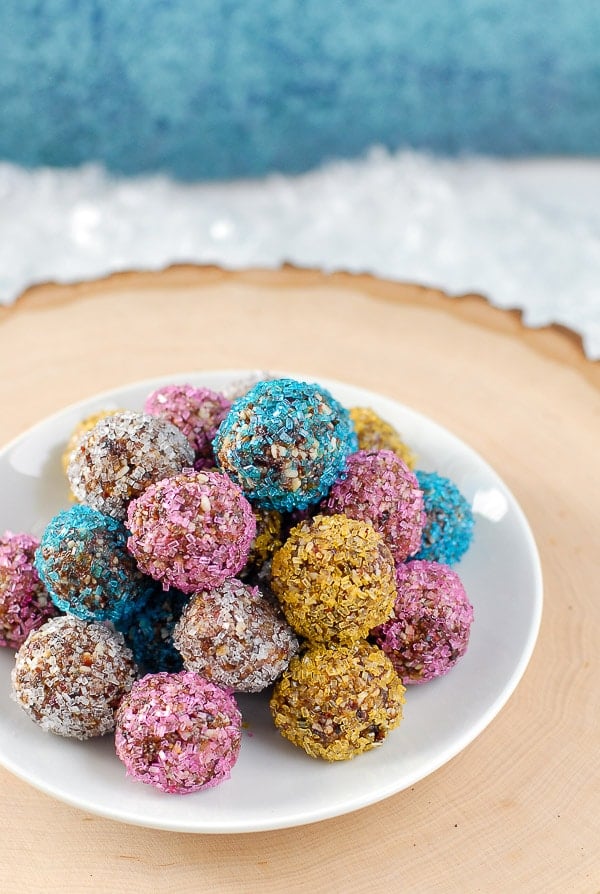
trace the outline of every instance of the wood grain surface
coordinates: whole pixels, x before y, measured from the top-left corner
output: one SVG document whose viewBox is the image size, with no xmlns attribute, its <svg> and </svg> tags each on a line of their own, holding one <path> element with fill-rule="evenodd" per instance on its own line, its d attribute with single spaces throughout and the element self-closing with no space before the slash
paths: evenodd
<svg viewBox="0 0 600 894">
<path fill-rule="evenodd" d="M 380 891 L 451 892 L 600 892 L 600 679 L 598 657 L 600 632 L 600 474 L 600 367 L 584 359 L 578 339 L 561 329 L 525 330 L 518 315 L 492 309 L 480 298 L 449 299 L 438 292 L 374 279 L 294 270 L 229 273 L 212 268 L 179 267 L 159 274 L 128 274 L 77 286 L 41 286 L 27 292 L 14 307 L 0 310 L 0 443 L 66 404 L 136 379 L 193 369 L 234 367 L 283 368 L 336 378 L 387 394 L 434 418 L 474 446 L 502 475 L 528 515 L 541 552 L 545 582 L 545 607 L 539 641 L 524 679 L 503 711 L 474 743 L 441 769 L 412 788 L 367 809 L 319 824 L 275 832 L 226 836 L 181 835 L 125 826 L 89 815 L 54 801 L 0 769 L 0 889 L 4 894 L 72 892 L 345 892 L 351 894 Z"/>
</svg>

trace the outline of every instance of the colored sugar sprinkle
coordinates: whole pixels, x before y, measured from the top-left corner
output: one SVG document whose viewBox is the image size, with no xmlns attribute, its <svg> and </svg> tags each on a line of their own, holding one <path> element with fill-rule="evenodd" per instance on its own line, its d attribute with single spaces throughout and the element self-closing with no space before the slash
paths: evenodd
<svg viewBox="0 0 600 894">
<path fill-rule="evenodd" d="M 40 578 L 47 588 L 56 607 L 86 620 L 115 621 L 134 609 L 137 604 L 144 600 L 154 584 L 140 572 L 127 549 L 127 531 L 120 522 L 88 506 L 76 505 L 55 516 L 45 530 L 36 553 L 35 565 Z"/>
<path fill-rule="evenodd" d="M 394 427 L 383 419 L 371 408 L 363 407 L 353 407 L 348 411 L 357 435 L 359 450 L 372 451 L 391 450 L 401 458 L 412 471 L 416 465 L 416 456 Z"/>
<path fill-rule="evenodd" d="M 357 448 L 356 436 L 347 411 L 324 389 L 318 385 L 287 379 L 278 379 L 259 383 L 244 396 L 235 401 L 230 412 L 219 429 L 213 446 L 219 467 L 238 481 L 248 498 L 261 507 L 289 511 L 318 502 L 343 470 L 345 457 Z"/>
<path fill-rule="evenodd" d="M 57 735 L 81 739 L 104 735 L 114 728 L 116 710 L 125 694 L 132 686 L 135 676 L 135 671 L 131 653 L 125 646 L 122 635 L 104 625 L 85 621 L 73 616 L 68 615 L 50 619 L 40 629 L 32 631 L 17 653 L 15 666 L 12 673 L 13 698 L 42 729 Z"/>
<path fill-rule="evenodd" d="M 229 778 L 231 770 L 237 760 L 241 742 L 241 715 L 232 695 L 192 672 L 182 672 L 175 674 L 161 673 L 144 677 L 134 684 L 129 695 L 124 698 L 117 715 L 115 742 L 117 755 L 126 767 L 127 775 L 138 781 L 151 785 L 164 792 L 185 794 L 215 786 Z"/>
<path fill-rule="evenodd" d="M 183 660 L 173 644 L 173 635 L 176 624 L 189 597 L 173 588 L 165 592 L 157 581 L 146 598 L 129 614 L 122 620 L 115 622 L 117 628 L 123 633 L 127 646 L 131 649 L 140 677 L 149 673 L 168 672 L 177 672 L 183 669 Z"/>
<path fill-rule="evenodd" d="M 397 567 L 396 575 L 398 591 L 391 618 L 372 632 L 374 640 L 390 658 L 403 683 L 423 683 L 447 673 L 466 651 L 473 617 L 473 610 L 459 577 L 450 567 L 433 562 L 416 560 Z"/>
<path fill-rule="evenodd" d="M 127 411 L 103 419 L 83 437 L 71 458 L 68 469 L 68 475 L 72 490 L 77 499 L 108 515 L 121 520 L 125 518 L 129 502 L 140 495 L 148 486 L 193 464 L 194 453 L 185 436 L 173 424 L 157 417 Z"/>
<path fill-rule="evenodd" d="M 371 628 L 389 618 L 396 596 L 393 558 L 382 537 L 370 524 L 341 515 L 327 516 L 321 515 L 294 528 L 284 546 L 273 556 L 271 586 L 281 605 L 288 621 L 295 631 L 309 640 L 351 642 L 365 636 Z"/>
<path fill-rule="evenodd" d="M 147 398 L 144 405 L 144 412 L 164 419 L 178 428 L 186 437 L 195 454 L 194 464 L 196 468 L 216 465 L 211 445 L 219 426 L 229 411 L 232 402 L 222 395 L 207 388 L 197 388 L 188 384 L 164 386 L 152 392 Z"/>
<path fill-rule="evenodd" d="M 141 569 L 167 587 L 173 586 L 186 593 L 218 586 L 226 579 L 238 573 L 245 564 L 257 529 L 252 509 L 239 487 L 225 475 L 214 472 L 188 470 L 182 474 L 167 478 L 150 487 L 129 506 L 127 525 L 130 532 L 128 547 Z"/>
<path fill-rule="evenodd" d="M 414 558 L 439 562 L 449 565 L 458 563 L 470 546 L 473 534 L 474 520 L 470 505 L 458 488 L 451 480 L 436 473 L 417 471 L 417 479 L 424 496 L 426 523 L 423 532 L 421 546 Z"/>
<path fill-rule="evenodd" d="M 50 617 L 58 613 L 50 598 L 48 591 L 40 579 L 34 564 L 35 551 L 40 543 L 37 539 L 27 534 L 7 531 L 0 539 L 0 646 L 18 649 L 31 631 L 39 627 Z"/>
<path fill-rule="evenodd" d="M 348 457 L 343 478 L 335 483 L 321 505 L 322 511 L 331 514 L 342 513 L 352 518 L 370 522 L 377 531 L 381 533 L 396 562 L 402 562 L 419 550 L 425 519 L 423 504 L 423 496 L 416 477 L 399 457 L 389 449 L 370 453 L 362 450 Z"/>
<path fill-rule="evenodd" d="M 347 760 L 380 745 L 389 731 L 401 723 L 405 691 L 389 659 L 377 648 L 361 641 L 349 647 L 313 645 L 300 656 L 293 659 L 288 670 L 276 685 L 270 703 L 273 719 L 280 733 L 295 745 L 304 749 L 310 756 L 331 761 Z"/>
<path fill-rule="evenodd" d="M 248 586 L 236 579 L 229 579 L 216 589 L 195 594 L 186 607 L 175 631 L 174 642 L 184 659 L 185 667 L 222 686 L 243 692 L 259 692 L 275 681 L 287 667 L 291 657 L 298 651 L 298 640 L 278 609 L 263 597 L 257 588 Z"/>
</svg>

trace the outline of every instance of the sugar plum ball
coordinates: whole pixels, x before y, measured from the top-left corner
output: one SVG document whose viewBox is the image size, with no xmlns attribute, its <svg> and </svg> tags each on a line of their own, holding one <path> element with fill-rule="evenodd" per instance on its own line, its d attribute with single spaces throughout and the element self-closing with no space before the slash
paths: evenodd
<svg viewBox="0 0 600 894">
<path fill-rule="evenodd" d="M 138 671 L 138 676 L 143 676 L 149 673 L 166 672 L 177 672 L 183 669 L 183 660 L 173 644 L 173 635 L 175 626 L 189 597 L 174 588 L 164 591 L 158 582 L 154 582 L 154 589 L 149 592 L 148 597 L 136 605 L 135 609 L 123 618 L 115 622 L 115 626 L 123 633 L 127 646 L 131 649 Z"/>
<path fill-rule="evenodd" d="M 308 506 L 322 498 L 343 469 L 346 456 L 357 448 L 356 436 L 347 411 L 321 386 L 288 379 L 278 379 L 259 383 L 244 396 L 235 401 L 230 412 L 221 425 L 213 445 L 219 467 L 239 483 L 247 497 L 261 507 L 287 511 Z"/>
<path fill-rule="evenodd" d="M 273 719 L 279 732 L 293 744 L 304 749 L 310 756 L 330 761 L 347 760 L 380 745 L 390 731 L 401 723 L 405 691 L 390 661 L 382 651 L 360 640 L 351 646 L 313 645 L 301 655 L 291 660 L 289 668 L 275 686 L 270 704 Z"/>
<path fill-rule="evenodd" d="M 223 395 L 232 402 L 239 398 L 245 396 L 257 383 L 265 381 L 272 381 L 278 377 L 266 370 L 257 370 L 231 382 L 231 383 L 223 388 Z"/>
<path fill-rule="evenodd" d="M 184 434 L 168 422 L 157 417 L 127 411 L 101 419 L 79 442 L 71 457 L 67 471 L 71 488 L 77 500 L 121 521 L 125 518 L 129 502 L 140 495 L 151 484 L 194 464 L 194 452 Z"/>
<path fill-rule="evenodd" d="M 275 510 L 270 510 L 253 507 L 256 524 L 256 535 L 252 543 L 247 563 L 240 573 L 240 577 L 245 580 L 255 578 L 260 575 L 261 571 L 271 560 L 274 554 L 282 545 L 284 537 L 281 514 Z"/>
<path fill-rule="evenodd" d="M 430 473 L 417 471 L 417 479 L 424 496 L 424 503 L 426 522 L 423 532 L 421 546 L 414 558 L 439 562 L 451 566 L 459 562 L 470 546 L 473 534 L 474 520 L 470 505 L 458 488 L 451 480 L 434 472 Z"/>
<path fill-rule="evenodd" d="M 375 452 L 359 451 L 348 457 L 343 477 L 333 485 L 328 495 L 321 505 L 321 511 L 330 514 L 342 513 L 351 518 L 369 522 L 383 537 L 397 563 L 402 562 L 419 550 L 425 519 L 423 496 L 416 477 L 402 460 L 393 451 L 383 450 Z"/>
<path fill-rule="evenodd" d="M 115 621 L 134 609 L 143 600 L 155 584 L 141 573 L 127 548 L 127 531 L 120 522 L 85 505 L 76 505 L 54 516 L 44 532 L 34 560 L 40 578 L 47 588 L 55 605 L 61 610 L 76 615 L 84 620 Z"/>
<path fill-rule="evenodd" d="M 102 624 L 82 620 L 74 616 L 67 615 L 50 619 L 40 628 L 31 632 L 17 653 L 15 666 L 12 673 L 13 698 L 42 729 L 60 736 L 83 739 L 104 735 L 114 729 L 116 708 L 135 680 L 135 669 L 131 652 L 126 648 L 121 634 Z"/>
<path fill-rule="evenodd" d="M 298 640 L 278 609 L 260 594 L 258 588 L 248 586 L 236 579 L 229 579 L 216 589 L 195 594 L 188 603 L 175 630 L 174 643 L 184 659 L 185 667 L 222 686 L 245 692 L 259 692 L 275 681 L 287 667 L 291 658 L 298 651 Z"/>
<path fill-rule="evenodd" d="M 327 516 L 321 515 L 295 526 L 283 547 L 274 555 L 271 573 L 271 586 L 281 605 L 288 621 L 294 630 L 307 639 L 322 642 L 332 641 L 350 642 L 366 636 L 371 627 L 389 618 L 396 596 L 393 558 L 381 535 L 368 523 L 347 518 L 343 515 Z"/>
<path fill-rule="evenodd" d="M 128 547 L 142 571 L 163 583 L 165 588 L 173 586 L 185 593 L 218 586 L 226 579 L 238 573 L 245 565 L 257 528 L 252 508 L 239 487 L 225 475 L 216 472 L 188 470 L 182 474 L 167 478 L 150 487 L 128 507 L 127 526 L 130 532 Z"/>
<path fill-rule="evenodd" d="M 215 462 L 212 447 L 212 442 L 221 423 L 231 407 L 231 401 L 222 395 L 207 388 L 197 388 L 188 384 L 162 386 L 147 397 L 144 406 L 144 412 L 164 419 L 179 429 L 187 438 L 195 454 L 195 468 L 213 466 Z"/>
<path fill-rule="evenodd" d="M 127 532 L 121 522 L 88 506 L 76 505 L 54 516 L 44 531 L 35 556 L 35 567 L 57 608 L 88 621 L 115 621 L 134 608 L 154 584 L 139 571 L 127 548 Z"/>
<path fill-rule="evenodd" d="M 49 618 L 58 613 L 45 586 L 40 579 L 34 564 L 35 553 L 40 541 L 26 533 L 14 533 L 7 531 L 0 539 L 0 646 L 18 649 L 25 640 L 30 631 L 39 627 Z"/>
<path fill-rule="evenodd" d="M 388 655 L 404 684 L 423 683 L 446 674 L 466 652 L 474 613 L 459 576 L 448 566 L 423 560 L 415 560 L 396 567 L 397 594 L 391 618 L 372 631 L 373 640 Z"/>
<path fill-rule="evenodd" d="M 370 451 L 391 450 L 401 458 L 411 470 L 415 468 L 416 458 L 410 447 L 405 443 L 397 430 L 370 408 L 364 407 L 354 407 L 348 410 L 357 435 L 359 450 Z"/>
<path fill-rule="evenodd" d="M 187 794 L 218 785 L 229 778 L 232 769 L 238 758 L 241 741 L 241 715 L 231 694 L 194 673 L 185 671 L 176 674 L 162 673 L 146 676 L 134 684 L 129 695 L 123 699 L 117 715 L 115 739 L 116 753 L 125 766 L 129 777 L 168 793 Z"/>
</svg>

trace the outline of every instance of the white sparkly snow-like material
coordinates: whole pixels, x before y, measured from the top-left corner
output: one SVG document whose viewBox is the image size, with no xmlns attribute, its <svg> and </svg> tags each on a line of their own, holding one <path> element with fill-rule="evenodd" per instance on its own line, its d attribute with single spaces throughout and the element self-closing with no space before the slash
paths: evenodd
<svg viewBox="0 0 600 894">
<path fill-rule="evenodd" d="M 108 175 L 101 167 L 90 164 L 74 170 L 28 169 L 0 162 L 0 303 L 10 303 L 28 286 L 47 282 L 77 282 L 124 270 L 158 270 L 175 263 L 219 264 L 229 270 L 256 267 L 278 268 L 283 262 L 329 271 L 342 270 L 441 288 L 451 294 L 480 293 L 498 307 L 522 309 L 528 327 L 557 322 L 581 332 L 589 357 L 600 358 L 600 215 L 597 198 L 600 193 L 600 161 L 592 159 L 533 159 L 435 158 L 424 152 L 371 150 L 364 159 L 336 161 L 303 175 L 217 183 L 178 183 L 163 175 L 126 178 Z"/>
</svg>

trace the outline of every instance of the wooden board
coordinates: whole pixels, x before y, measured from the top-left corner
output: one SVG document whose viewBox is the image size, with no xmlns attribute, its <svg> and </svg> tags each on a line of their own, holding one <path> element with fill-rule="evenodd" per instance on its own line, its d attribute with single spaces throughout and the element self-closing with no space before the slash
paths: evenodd
<svg viewBox="0 0 600 894">
<path fill-rule="evenodd" d="M 8 892 L 280 892 L 321 891 L 360 894 L 384 888 L 419 892 L 598 892 L 600 888 L 599 678 L 600 480 L 597 455 L 600 442 L 600 367 L 584 359 L 577 337 L 559 329 L 524 330 L 518 314 L 493 310 L 480 298 L 449 299 L 438 292 L 374 279 L 294 270 L 229 273 L 212 268 L 178 267 L 160 274 L 127 274 L 80 286 L 42 286 L 31 290 L 13 307 L 0 311 L 0 439 L 2 443 L 67 403 L 135 379 L 195 369 L 234 367 L 282 368 L 337 378 L 387 394 L 431 416 L 477 448 L 508 482 L 529 517 L 541 552 L 545 579 L 545 607 L 539 642 L 524 679 L 504 710 L 475 742 L 443 768 L 414 787 L 370 808 L 320 824 L 277 832 L 228 836 L 188 836 L 129 827 L 88 815 L 46 797 L 0 769 L 0 890 Z"/>
</svg>

